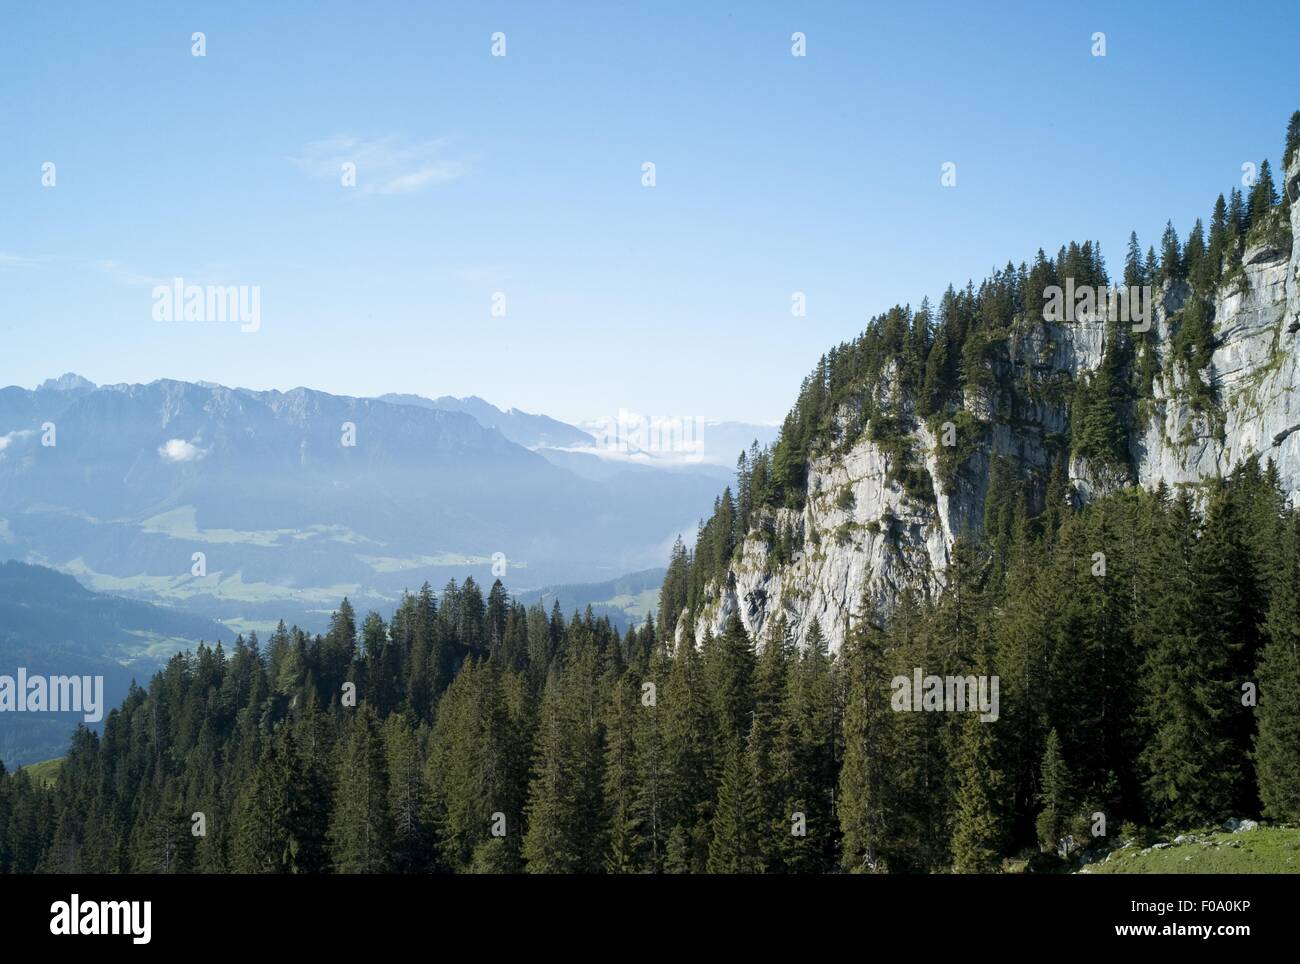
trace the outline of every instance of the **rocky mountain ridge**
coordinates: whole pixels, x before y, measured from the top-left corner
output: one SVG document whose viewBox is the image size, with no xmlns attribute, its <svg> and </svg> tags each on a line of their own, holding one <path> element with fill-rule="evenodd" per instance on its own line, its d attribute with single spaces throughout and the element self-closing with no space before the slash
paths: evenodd
<svg viewBox="0 0 1300 964">
<path fill-rule="evenodd" d="M 676 623 L 677 640 L 720 633 L 734 612 L 761 646 L 770 637 L 778 618 L 801 647 L 815 620 L 833 652 L 844 642 L 848 620 L 861 615 L 887 616 L 906 586 L 928 595 L 940 589 L 955 538 L 981 532 L 990 472 L 995 457 L 1011 457 L 1041 508 L 1056 448 L 1070 429 L 1070 405 L 1064 386 L 1095 374 L 1104 361 L 1110 328 L 1102 319 L 1056 323 L 1019 315 L 991 355 L 991 380 L 982 387 L 966 386 L 959 417 L 944 423 L 917 418 L 916 403 L 891 365 L 868 390 L 894 407 L 909 425 L 903 441 L 925 469 L 921 493 L 899 481 L 898 451 L 862 431 L 848 448 L 811 457 L 803 508 L 764 508 L 766 529 L 790 532 L 790 560 L 774 560 L 772 540 L 752 526 L 721 577 L 711 579 L 692 620 L 689 610 Z M 1193 486 L 1226 474 L 1251 457 L 1274 460 L 1283 487 L 1295 501 L 1300 495 L 1300 203 L 1300 152 L 1295 152 L 1281 186 L 1290 200 L 1288 233 L 1279 229 L 1247 244 L 1239 268 L 1218 285 L 1212 305 L 1213 351 L 1208 363 L 1195 372 L 1173 350 L 1181 313 L 1193 291 L 1186 281 L 1174 280 L 1155 286 L 1149 331 L 1130 335 L 1135 344 L 1145 337 L 1153 371 L 1149 394 L 1130 405 L 1127 417 L 1128 467 L 1106 464 L 1071 453 L 1067 465 L 1072 499 L 1085 502 L 1123 486 Z M 831 435 L 843 435 L 859 412 L 848 406 L 834 414 Z M 1201 404 L 1189 387 L 1195 381 L 1213 387 L 1214 405 Z"/>
</svg>

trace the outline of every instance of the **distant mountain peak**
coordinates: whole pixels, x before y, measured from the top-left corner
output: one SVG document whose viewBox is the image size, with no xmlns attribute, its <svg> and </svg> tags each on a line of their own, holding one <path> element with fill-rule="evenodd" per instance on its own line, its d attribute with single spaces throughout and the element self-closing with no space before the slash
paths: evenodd
<svg viewBox="0 0 1300 964">
<path fill-rule="evenodd" d="M 570 446 L 586 446 L 595 442 L 588 433 L 579 428 L 544 415 L 534 414 L 513 408 L 504 411 L 478 396 L 472 395 L 460 398 L 446 394 L 433 399 L 411 394 L 390 393 L 378 397 L 378 401 L 465 414 L 471 417 L 484 427 L 497 430 L 509 440 L 530 449 Z"/>
<path fill-rule="evenodd" d="M 96 384 L 75 373 L 68 372 L 57 378 L 48 379 L 38 386 L 38 391 L 56 391 L 67 392 L 85 390 L 93 390 L 97 388 Z"/>
</svg>

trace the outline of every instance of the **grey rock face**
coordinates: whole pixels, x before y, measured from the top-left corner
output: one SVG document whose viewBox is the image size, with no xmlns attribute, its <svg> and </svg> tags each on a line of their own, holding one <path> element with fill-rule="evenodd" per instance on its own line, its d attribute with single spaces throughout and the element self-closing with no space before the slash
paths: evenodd
<svg viewBox="0 0 1300 964">
<path fill-rule="evenodd" d="M 810 466 L 807 503 L 802 512 L 778 509 L 770 520 L 792 532 L 796 549 L 792 562 L 773 566 L 765 541 L 751 535 L 724 579 L 710 585 L 697 620 L 678 622 L 677 639 L 720 632 L 734 611 L 761 647 L 780 619 L 802 647 L 815 620 L 833 651 L 841 647 L 850 619 L 887 618 L 905 587 L 924 595 L 941 589 L 954 538 L 981 528 L 989 467 L 995 452 L 1014 456 L 1042 496 L 1051 462 L 1049 438 L 1068 432 L 1068 399 L 1051 388 L 1063 378 L 1096 372 L 1105 351 L 1106 325 L 1101 320 L 1057 324 L 1021 318 L 993 369 L 999 383 L 1012 378 L 1035 386 L 1023 399 L 966 397 L 964 408 L 981 424 L 982 436 L 949 488 L 940 482 L 938 438 L 918 419 L 908 440 L 934 481 L 932 494 L 917 500 L 890 478 L 890 456 L 864 434 L 846 453 L 818 458 Z M 1190 376 L 1181 363 L 1168 367 L 1172 319 L 1192 292 L 1183 281 L 1154 292 L 1150 331 L 1132 337 L 1150 339 L 1159 370 L 1151 398 L 1137 405 L 1130 422 L 1130 459 L 1137 477 L 1074 458 L 1068 467 L 1076 498 L 1087 501 L 1123 485 L 1191 485 L 1226 474 L 1254 455 L 1273 459 L 1291 499 L 1300 498 L 1300 203 L 1290 208 L 1291 244 L 1257 243 L 1244 252 L 1242 276 L 1222 285 L 1213 305 L 1214 352 L 1200 380 L 1215 387 L 1218 411 L 1196 410 L 1186 391 Z M 1284 183 L 1290 196 L 1300 200 L 1300 155 L 1287 170 Z M 888 370 L 875 394 L 884 399 L 896 391 Z"/>
</svg>

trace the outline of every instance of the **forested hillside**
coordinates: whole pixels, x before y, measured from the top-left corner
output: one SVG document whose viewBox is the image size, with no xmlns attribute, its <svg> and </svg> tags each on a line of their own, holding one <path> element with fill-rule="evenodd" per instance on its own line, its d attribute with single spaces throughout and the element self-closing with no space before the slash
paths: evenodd
<svg viewBox="0 0 1300 964">
<path fill-rule="evenodd" d="M 1188 828 L 1243 815 L 1300 821 L 1300 515 L 1285 506 L 1271 469 L 1253 464 L 1211 491 L 1201 516 L 1186 494 L 1125 492 L 1076 512 L 1059 503 L 1034 516 L 1016 484 L 996 487 L 987 504 L 988 539 L 958 547 L 950 591 L 933 604 L 909 600 L 888 627 L 855 620 L 843 651 L 753 645 L 737 619 L 718 637 L 672 651 L 650 623 L 621 636 L 606 621 L 512 604 L 498 584 L 484 597 L 473 581 L 407 597 L 388 622 L 341 604 L 328 634 L 311 639 L 292 629 L 178 657 L 111 715 L 101 736 L 79 731 L 53 788 L 36 787 L 21 770 L 0 780 L 0 867 L 7 871 L 468 872 L 680 872 L 979 871 L 999 868 L 1002 858 L 1086 840 L 1100 811 L 1113 839 L 1125 824 Z M 916 667 L 928 673 L 997 674 L 1001 680 L 1000 719 L 986 724 L 970 713 L 898 713 L 891 710 L 890 679 Z M 1242 695 L 1257 685 L 1258 707 Z"/>
<path fill-rule="evenodd" d="M 996 473 L 1015 476 L 1033 513 L 1067 498 L 1082 503 L 1133 485 L 1200 488 L 1252 459 L 1275 461 L 1286 494 L 1300 494 L 1300 246 L 1296 200 L 1300 198 L 1300 111 L 1286 126 L 1280 191 L 1267 158 L 1250 184 L 1221 195 L 1184 235 L 1167 222 L 1158 245 L 1144 248 L 1132 233 L 1119 271 L 1110 271 L 1097 241 L 1070 242 L 1049 257 L 1041 248 L 1031 260 L 996 269 L 981 282 L 948 288 L 937 304 L 899 305 L 869 321 L 860 337 L 830 349 L 808 375 L 774 445 L 741 453 L 735 487 L 722 494 L 689 551 L 682 545 L 673 555 L 660 611 L 660 633 L 719 633 L 734 612 L 761 644 L 778 621 L 803 645 L 815 620 L 838 649 L 844 613 L 861 611 L 887 619 L 908 590 L 928 596 L 942 592 L 954 542 L 981 539 L 984 504 Z M 1078 308 L 1075 292 L 1109 292 L 1114 285 L 1128 293 L 1128 308 L 1101 299 Z"/>
</svg>

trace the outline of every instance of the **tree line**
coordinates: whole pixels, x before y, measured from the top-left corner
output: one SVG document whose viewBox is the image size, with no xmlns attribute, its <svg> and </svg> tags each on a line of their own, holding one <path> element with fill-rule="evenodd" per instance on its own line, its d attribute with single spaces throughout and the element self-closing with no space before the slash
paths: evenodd
<svg viewBox="0 0 1300 964">
<path fill-rule="evenodd" d="M 254 636 L 180 655 L 109 715 L 102 734 L 79 729 L 53 786 L 37 786 L 22 769 L 0 779 L 0 869 L 9 872 L 682 872 L 989 871 L 1016 854 L 1049 864 L 1072 846 L 1091 846 L 1147 826 L 1187 829 L 1238 815 L 1300 821 L 1300 514 L 1288 507 L 1272 467 L 1251 463 L 1202 493 L 1126 490 L 1077 511 L 1061 500 L 1033 514 L 1023 483 L 1007 468 L 993 472 L 982 539 L 956 544 L 945 590 L 934 600 L 906 597 L 887 626 L 864 614 L 851 618 L 844 650 L 831 654 L 817 625 L 800 651 L 779 624 L 758 648 L 735 616 L 695 647 L 660 635 L 653 620 L 622 635 L 603 618 L 521 607 L 496 583 L 485 600 L 473 580 L 406 596 L 388 621 L 371 612 L 360 623 L 345 600 L 322 636 L 280 626 L 264 645 Z M 896 712 L 890 682 L 918 668 L 929 674 L 998 676 L 1001 707 L 996 723 L 962 712 Z M 1106 837 L 1093 837 L 1098 813 L 1105 817 Z"/>
</svg>

